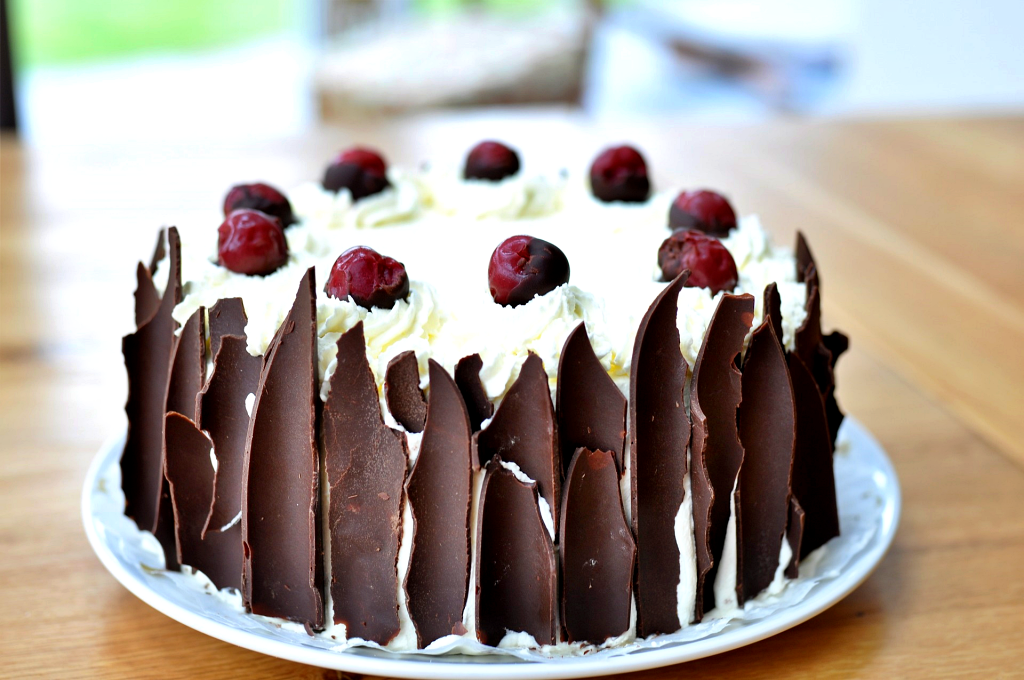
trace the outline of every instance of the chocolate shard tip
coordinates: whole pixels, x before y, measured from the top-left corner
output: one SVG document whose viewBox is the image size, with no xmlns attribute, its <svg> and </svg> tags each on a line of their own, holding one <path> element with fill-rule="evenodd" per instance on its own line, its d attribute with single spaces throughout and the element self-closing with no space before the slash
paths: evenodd
<svg viewBox="0 0 1024 680">
<path fill-rule="evenodd" d="M 566 641 L 571 643 L 579 641 L 600 644 L 629 630 L 636 549 L 632 534 L 625 520 L 619 490 L 619 475 L 613 452 L 593 451 L 581 447 L 576 451 L 568 469 L 561 509 L 562 538 L 559 545 L 562 574 L 562 623 L 566 632 Z"/>
<path fill-rule="evenodd" d="M 497 646 L 508 631 L 530 633 L 539 644 L 553 644 L 556 640 L 556 586 L 557 578 L 554 548 L 540 514 L 536 484 L 525 484 L 496 459 L 486 464 L 480 500 L 478 576 L 479 602 L 477 609 L 477 628 L 485 644 Z"/>
<path fill-rule="evenodd" d="M 799 575 L 799 567 L 802 553 L 801 546 L 805 525 L 805 514 L 796 497 L 791 495 L 790 499 L 788 523 L 786 533 L 786 539 L 790 545 L 791 559 L 784 572 L 785 576 L 790 579 L 796 579 Z"/>
<path fill-rule="evenodd" d="M 247 319 L 242 299 L 237 297 L 220 299 L 209 309 L 210 345 L 211 356 L 216 357 L 220 347 L 222 336 L 230 335 L 246 337 L 245 330 Z"/>
<path fill-rule="evenodd" d="M 744 453 L 737 489 L 743 504 L 737 503 L 737 537 L 738 555 L 737 584 L 740 605 L 755 597 L 771 583 L 779 563 L 780 552 L 788 524 L 796 428 L 793 391 L 783 349 L 770 322 L 766 320 L 753 334 L 744 361 L 742 379 L 742 398 L 737 417 L 737 422 Z"/>
<path fill-rule="evenodd" d="M 280 337 L 264 363 L 246 441 L 245 480 L 242 490 L 243 600 L 250 612 L 308 623 L 315 629 L 323 628 L 319 524 L 319 457 L 316 439 L 318 384 L 316 318 L 314 272 L 311 267 L 300 282 L 293 306 L 283 322 Z"/>
<path fill-rule="evenodd" d="M 612 452 L 617 469 L 622 471 L 626 432 L 627 400 L 604 369 L 593 350 L 585 325 L 582 321 L 568 336 L 563 346 L 559 362 L 556 392 L 556 413 L 563 471 L 567 470 L 577 448 L 585 447 L 593 451 L 600 450 Z"/>
<path fill-rule="evenodd" d="M 796 439 L 792 479 L 793 493 L 805 514 L 800 557 L 804 557 L 840 533 L 831 443 L 824 401 L 806 364 L 795 353 L 790 353 L 787 359 L 793 390 L 796 412 Z"/>
<path fill-rule="evenodd" d="M 816 264 L 808 243 L 802 232 L 798 230 L 795 250 L 796 260 L 796 276 L 798 282 L 805 282 L 807 277 L 807 271 L 810 266 L 816 266 Z"/>
<path fill-rule="evenodd" d="M 473 432 L 479 431 L 482 423 L 494 414 L 494 405 L 489 399 L 480 378 L 480 371 L 482 367 L 482 360 L 478 353 L 460 359 L 456 367 L 454 377 L 455 382 L 458 386 L 467 407 Z"/>
<path fill-rule="evenodd" d="M 737 410 L 741 401 L 741 375 L 735 366 L 754 315 L 754 298 L 749 295 L 723 294 L 707 330 L 693 370 L 691 393 L 691 416 L 693 423 L 691 454 L 691 486 L 697 566 L 697 587 L 695 606 L 695 620 L 701 620 L 704 612 L 715 608 L 714 584 L 718 566 L 723 554 L 730 511 L 730 500 L 744 455 L 737 428 Z"/>
<path fill-rule="evenodd" d="M 161 228 L 158 233 L 157 240 L 148 267 L 148 271 L 151 276 L 155 274 L 158 268 L 159 263 L 163 260 L 166 255 L 164 243 L 167 236 L 167 229 Z"/>
<path fill-rule="evenodd" d="M 160 295 L 156 288 L 150 273 L 143 264 L 139 262 L 136 275 L 137 281 L 137 286 L 135 294 L 135 319 L 136 329 L 140 328 L 155 315 L 160 303 Z"/>
<path fill-rule="evenodd" d="M 690 438 L 690 423 L 686 412 L 684 394 L 688 366 L 680 350 L 680 339 L 676 321 L 678 295 L 690 273 L 685 271 L 665 287 L 652 303 L 640 323 L 633 348 L 629 406 L 630 424 L 630 470 L 632 527 L 638 551 L 635 589 L 637 604 L 637 635 L 643 637 L 656 633 L 672 633 L 688 622 L 680 622 L 677 611 L 677 587 L 680 571 L 679 554 L 674 531 L 674 519 L 684 498 L 684 478 L 687 472 L 686 453 Z"/>
<path fill-rule="evenodd" d="M 764 289 L 763 310 L 763 317 L 769 320 L 778 339 L 781 343 L 783 336 L 783 331 L 781 309 L 781 298 L 779 294 L 777 284 L 772 282 Z"/>
<path fill-rule="evenodd" d="M 334 607 L 334 623 L 344 623 L 348 635 L 386 645 L 400 632 L 397 564 L 402 522 L 402 502 L 407 456 L 405 437 L 386 426 L 381 415 L 376 384 L 367 359 L 363 325 L 361 321 L 337 340 L 337 367 L 331 378 L 331 388 L 323 411 L 321 432 L 329 492 L 329 523 L 331 563 L 331 594 Z"/>
<path fill-rule="evenodd" d="M 518 377 L 509 389 L 490 423 L 476 436 L 480 465 L 484 464 L 494 456 L 500 456 L 504 461 L 518 465 L 524 474 L 537 482 L 539 492 L 553 510 L 559 507 L 561 475 L 561 464 L 557 443 L 554 410 L 551 401 L 549 380 L 540 357 L 530 351 L 523 364 Z"/>
<path fill-rule="evenodd" d="M 470 565 L 470 521 L 473 461 L 469 415 L 456 383 L 437 362 L 430 360 L 428 364 L 430 391 L 425 426 L 419 452 L 406 487 L 415 523 L 413 546 L 406 586 L 410 615 L 416 626 L 419 646 L 423 647 L 463 626 L 462 617 L 469 587 Z"/>
<path fill-rule="evenodd" d="M 423 432 L 427 409 L 426 400 L 420 387 L 418 362 L 414 351 L 408 350 L 391 359 L 387 366 L 384 386 L 385 396 L 388 408 L 395 420 L 411 433 Z"/>
</svg>

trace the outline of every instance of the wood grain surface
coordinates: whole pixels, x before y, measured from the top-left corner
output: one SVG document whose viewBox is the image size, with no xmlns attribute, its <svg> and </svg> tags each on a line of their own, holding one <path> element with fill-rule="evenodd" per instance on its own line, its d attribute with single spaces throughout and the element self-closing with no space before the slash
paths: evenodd
<svg viewBox="0 0 1024 680">
<path fill-rule="evenodd" d="M 598 125 L 555 110 L 516 115 L 438 116 L 252 143 L 138 144 L 23 147 L 9 138 L 0 142 L 0 607 L 0 676 L 108 678 L 168 677 L 335 678 L 344 674 L 305 667 L 229 646 L 176 623 L 134 598 L 105 571 L 87 544 L 79 515 L 80 486 L 90 459 L 103 439 L 122 426 L 126 384 L 120 354 L 120 336 L 131 329 L 134 263 L 148 255 L 161 224 L 203 224 L 217 228 L 219 203 L 230 183 L 261 179 L 287 187 L 319 175 L 325 161 L 340 147 L 356 141 L 379 145 L 396 163 L 458 158 L 481 137 L 501 137 L 521 148 L 527 166 L 555 161 L 582 171 L 600 145 L 628 139 L 646 150 L 657 186 L 709 186 L 727 192 L 742 213 L 757 212 L 774 235 L 788 243 L 797 227 L 808 234 L 822 271 L 825 324 L 846 330 L 854 346 L 838 365 L 840 403 L 876 435 L 896 463 L 904 494 L 904 514 L 894 547 L 873 576 L 849 597 L 813 620 L 755 645 L 696 662 L 632 675 L 638 680 L 684 677 L 1021 677 L 1024 621 L 1024 131 L 1024 119 L 902 120 L 863 122 L 787 122 L 755 127 L 686 127 L 651 118 Z"/>
</svg>

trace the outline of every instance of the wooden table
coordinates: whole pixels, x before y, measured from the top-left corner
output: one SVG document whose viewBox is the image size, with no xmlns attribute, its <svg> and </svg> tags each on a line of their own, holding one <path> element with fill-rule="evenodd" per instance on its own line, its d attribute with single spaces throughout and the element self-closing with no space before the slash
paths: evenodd
<svg viewBox="0 0 1024 680">
<path fill-rule="evenodd" d="M 705 677 L 922 677 L 1019 675 L 1024 659 L 1024 247 L 1024 119 L 784 123 L 754 127 L 691 128 L 649 119 L 599 127 L 568 114 L 539 112 L 520 116 L 438 117 L 312 134 L 301 139 L 234 144 L 23 147 L 6 138 L 0 148 L 0 448 L 0 616 L 0 674 L 88 677 L 338 677 L 336 673 L 296 665 L 233 647 L 183 627 L 140 602 L 108 575 L 88 547 L 79 518 L 80 485 L 88 463 L 103 438 L 122 426 L 125 385 L 118 337 L 130 329 L 134 262 L 148 255 L 158 225 L 204 221 L 216 228 L 218 202 L 231 182 L 262 178 L 286 186 L 317 175 L 334 149 L 355 140 L 379 144 L 399 162 L 460 156 L 473 141 L 497 135 L 519 145 L 528 161 L 545 155 L 582 168 L 602 142 L 631 139 L 647 151 L 657 185 L 707 185 L 727 191 L 742 212 L 758 211 L 771 231 L 787 242 L 797 227 L 808 233 L 822 269 L 826 322 L 850 333 L 854 347 L 839 365 L 840 401 L 883 442 L 900 475 L 906 505 L 896 543 L 876 573 L 850 597 L 811 621 L 756 645 L 685 665 L 638 674 L 634 678 Z"/>
</svg>

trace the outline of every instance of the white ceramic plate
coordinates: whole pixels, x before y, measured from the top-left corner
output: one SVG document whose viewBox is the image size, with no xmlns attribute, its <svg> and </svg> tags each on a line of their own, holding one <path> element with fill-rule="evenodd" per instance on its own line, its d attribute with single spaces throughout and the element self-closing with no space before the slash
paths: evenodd
<svg viewBox="0 0 1024 680">
<path fill-rule="evenodd" d="M 434 656 L 406 653 L 398 654 L 365 647 L 353 647 L 343 650 L 326 648 L 330 643 L 240 612 L 224 600 L 204 592 L 193 578 L 163 571 L 160 550 L 151 534 L 141 532 L 124 516 L 118 460 L 125 439 L 123 433 L 107 442 L 93 459 L 84 484 L 82 500 L 83 521 L 91 545 L 106 568 L 132 593 L 167 616 L 210 636 L 258 652 L 311 665 L 357 673 L 403 678 L 472 679 L 534 679 L 586 677 L 642 670 L 697 659 L 747 645 L 798 625 L 835 604 L 862 583 L 880 562 L 893 540 L 900 514 L 901 498 L 895 471 L 881 447 L 859 423 L 848 417 L 842 426 L 836 458 L 836 472 L 842 536 L 830 542 L 810 577 L 793 581 L 770 605 L 749 607 L 738 619 L 706 621 L 676 634 L 643 641 L 629 652 L 610 650 L 584 656 L 558 658 L 532 662 L 511 656 L 494 654 Z"/>
</svg>

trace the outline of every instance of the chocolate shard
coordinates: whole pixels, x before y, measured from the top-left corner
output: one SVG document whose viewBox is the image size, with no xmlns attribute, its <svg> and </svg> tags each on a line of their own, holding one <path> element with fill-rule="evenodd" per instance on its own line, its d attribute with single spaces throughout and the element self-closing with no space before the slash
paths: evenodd
<svg viewBox="0 0 1024 680">
<path fill-rule="evenodd" d="M 137 287 L 135 293 L 135 319 L 136 329 L 140 328 L 153 317 L 159 307 L 161 298 L 149 272 L 140 261 L 137 267 Z"/>
<path fill-rule="evenodd" d="M 825 406 L 829 427 L 831 444 L 834 450 L 839 429 L 845 416 L 838 405 L 835 395 L 835 375 L 834 370 L 839 356 L 847 351 L 849 347 L 849 338 L 839 331 L 834 331 L 828 335 L 823 336 L 822 341 L 830 356 L 830 369 L 831 380 L 830 387 L 825 394 Z"/>
<path fill-rule="evenodd" d="M 486 464 L 480 499 L 480 516 L 478 528 L 478 584 L 477 629 L 483 643 L 497 647 L 507 632 L 524 632 L 532 635 L 539 644 L 554 644 L 556 640 L 556 565 L 553 545 L 540 513 L 536 483 L 525 483 L 496 459 Z"/>
<path fill-rule="evenodd" d="M 402 496 L 407 460 L 404 435 L 386 426 L 381 414 L 376 385 L 366 354 L 363 326 L 360 321 L 337 341 L 337 367 L 330 380 L 330 391 L 323 409 L 321 433 L 329 494 L 329 525 L 331 565 L 330 585 L 334 622 L 346 625 L 347 635 L 386 645 L 400 632 L 397 564 L 402 522 Z"/>
<path fill-rule="evenodd" d="M 247 316 L 245 312 L 242 299 L 237 297 L 218 300 L 209 310 L 210 353 L 212 357 L 216 357 L 219 350 L 223 336 L 230 335 L 246 337 L 245 330 L 247 323 Z"/>
<path fill-rule="evenodd" d="M 834 367 L 839 354 L 833 354 L 832 347 L 840 354 L 848 348 L 847 337 L 840 333 L 833 333 L 827 339 L 822 335 L 820 319 L 820 290 L 816 268 L 812 263 L 806 271 L 807 299 L 805 305 L 807 316 L 795 334 L 795 352 L 803 361 L 811 372 L 820 392 L 825 400 L 830 426 L 830 437 L 833 448 L 843 416 L 835 399 L 834 392 L 835 388 Z"/>
<path fill-rule="evenodd" d="M 128 423 L 128 433 L 121 459 L 122 485 L 126 499 L 125 514 L 134 520 L 141 530 L 156 531 L 164 476 L 162 456 L 164 418 L 171 359 L 177 325 L 171 314 L 181 298 L 180 271 L 180 244 L 177 231 L 173 226 L 168 233 L 170 248 L 170 269 L 166 290 L 155 313 L 134 333 L 124 337 L 122 345 L 128 379 L 128 397 L 125 407 Z"/>
<path fill-rule="evenodd" d="M 795 495 L 790 497 L 788 525 L 786 531 L 786 539 L 790 545 L 791 559 L 785 570 L 785 577 L 792 579 L 798 578 L 802 551 L 801 547 L 805 525 L 805 513 Z"/>
<path fill-rule="evenodd" d="M 637 636 L 644 637 L 656 633 L 672 633 L 688 622 L 678 620 L 676 587 L 680 577 L 680 559 L 674 531 L 674 519 L 684 499 L 684 480 L 687 470 L 686 452 L 690 439 L 690 424 L 683 401 L 688 366 L 680 351 L 680 339 L 676 321 L 678 295 L 690 273 L 685 270 L 656 297 L 640 323 L 633 348 L 629 406 L 630 424 L 630 451 L 631 521 L 638 552 L 636 576 Z"/>
<path fill-rule="evenodd" d="M 744 453 L 737 486 L 737 590 L 739 605 L 755 597 L 772 582 L 779 563 L 780 553 L 789 519 L 792 475 L 796 428 L 793 392 L 783 349 L 770 323 L 767 319 L 753 333 L 743 366 L 742 381 L 742 398 L 737 417 L 738 428 Z"/>
<path fill-rule="evenodd" d="M 562 574 L 562 621 L 568 643 L 581 641 L 600 644 L 629 630 L 636 547 L 623 513 L 619 489 L 619 475 L 613 452 L 593 451 L 580 447 L 569 464 L 561 510 L 562 537 L 559 548 Z"/>
<path fill-rule="evenodd" d="M 522 472 L 537 482 L 539 495 L 546 500 L 553 513 L 557 512 L 560 497 L 561 465 L 557 444 L 556 429 L 548 377 L 540 357 L 530 351 L 522 366 L 519 376 L 509 389 L 489 425 L 475 436 L 480 465 L 484 464 L 494 456 L 500 456 L 502 460 L 518 465 Z"/>
<path fill-rule="evenodd" d="M 796 260 L 796 276 L 798 282 L 806 282 L 806 273 L 809 266 L 816 266 L 814 258 L 807 241 L 802 232 L 797 231 L 797 237 L 795 250 Z"/>
<path fill-rule="evenodd" d="M 198 424 L 212 439 L 217 462 L 213 495 L 204 532 L 204 538 L 212 532 L 230 532 L 234 537 L 239 569 L 234 587 L 240 587 L 242 545 L 240 529 L 241 491 L 244 479 L 245 442 L 250 419 L 246 404 L 250 394 L 255 400 L 262 364 L 261 358 L 250 355 L 246 349 L 246 337 L 234 335 L 221 335 L 218 352 L 214 356 L 213 372 L 200 395 L 200 419 Z M 211 329 L 217 323 L 211 310 Z"/>
<path fill-rule="evenodd" d="M 691 482 L 697 567 L 697 588 L 695 604 L 695 621 L 701 620 L 705 611 L 715 608 L 714 583 L 725 545 L 726 531 L 730 516 L 730 500 L 744 456 L 737 428 L 737 410 L 741 401 L 741 375 L 735 366 L 747 333 L 753 321 L 754 299 L 751 295 L 723 294 L 707 330 L 693 370 L 691 390 L 691 415 L 693 423 L 691 454 Z"/>
<path fill-rule="evenodd" d="M 766 286 L 764 291 L 763 306 L 763 317 L 769 320 L 776 335 L 780 342 L 782 342 L 783 336 L 783 331 L 781 309 L 781 299 L 778 289 L 777 284 L 773 282 Z"/>
<path fill-rule="evenodd" d="M 582 321 L 569 335 L 563 346 L 559 362 L 556 395 L 556 411 L 563 473 L 567 469 L 578 447 L 584 447 L 594 451 L 608 451 L 612 453 L 618 470 L 623 470 L 623 452 L 625 447 L 627 400 L 604 369 L 593 350 L 585 325 Z"/>
<path fill-rule="evenodd" d="M 414 351 L 409 350 L 398 355 L 389 362 L 386 371 L 384 389 L 388 408 L 392 415 L 408 432 L 418 433 L 423 431 L 427 410 L 426 400 L 420 387 L 418 362 Z"/>
<path fill-rule="evenodd" d="M 240 528 L 237 523 L 227 532 L 205 532 L 208 513 L 213 497 L 215 470 L 213 463 L 214 444 L 191 419 L 177 412 L 169 412 L 165 421 L 165 440 L 168 453 L 166 457 L 166 475 L 173 507 L 177 557 L 180 563 L 201 571 L 219 588 L 240 588 L 242 564 Z"/>
<path fill-rule="evenodd" d="M 796 439 L 792 479 L 793 492 L 805 514 L 800 559 L 840 534 L 831 443 L 829 437 L 829 429 L 823 400 L 808 368 L 797 354 L 789 353 L 788 366 L 792 384 L 796 411 Z"/>
<path fill-rule="evenodd" d="M 315 274 L 310 267 L 298 288 L 293 306 L 283 322 L 281 334 L 264 363 L 246 441 L 245 480 L 242 489 L 243 601 L 250 612 L 308 623 L 316 630 L 323 627 L 322 569 L 320 565 L 319 506 L 319 459 L 316 439 L 318 387 Z"/>
<path fill-rule="evenodd" d="M 166 255 L 164 243 L 168 233 L 168 229 L 160 228 L 157 239 L 151 259 L 148 267 L 148 271 L 151 276 L 155 274 L 158 268 L 159 263 L 163 260 Z"/>
<path fill-rule="evenodd" d="M 473 433 L 479 431 L 482 423 L 494 414 L 494 405 L 489 399 L 480 378 L 480 371 L 483 364 L 479 354 L 473 354 L 459 360 L 455 370 L 454 379 L 463 397 L 470 419 Z"/>
<path fill-rule="evenodd" d="M 470 563 L 470 519 L 473 459 L 469 415 L 456 383 L 437 362 L 429 360 L 430 394 L 425 426 L 420 449 L 406 487 L 415 525 L 412 554 L 406 584 L 410 616 L 415 624 L 420 648 L 463 627 L 462 618 L 469 585 Z"/>
</svg>

